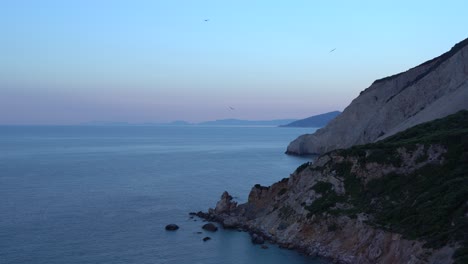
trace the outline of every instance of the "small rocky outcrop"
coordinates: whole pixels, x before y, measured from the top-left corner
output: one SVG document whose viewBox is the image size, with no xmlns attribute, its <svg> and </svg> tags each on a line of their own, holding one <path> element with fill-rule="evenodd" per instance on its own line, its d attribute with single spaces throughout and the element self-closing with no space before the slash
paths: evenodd
<svg viewBox="0 0 468 264">
<path fill-rule="evenodd" d="M 167 226 L 166 224 L 165 230 L 170 231 L 174 231 L 179 229 L 179 226 L 175 224 L 168 224 Z"/>
<path fill-rule="evenodd" d="M 218 214 L 228 213 L 234 210 L 237 206 L 237 202 L 235 202 L 233 201 L 233 197 L 226 191 L 222 194 L 221 198 L 216 205 L 215 209 L 214 210 L 215 213 Z"/>
<path fill-rule="evenodd" d="M 204 225 L 203 224 L 202 229 L 203 229 L 207 231 L 214 232 L 215 232 L 219 229 L 212 223 L 208 223 Z"/>
<path fill-rule="evenodd" d="M 254 244 L 264 244 L 265 242 L 265 241 L 262 235 L 261 235 L 254 233 L 251 236 L 251 242 Z"/>
<path fill-rule="evenodd" d="M 200 212 L 195 213 L 193 212 L 189 214 L 195 215 L 201 218 L 205 219 L 209 221 L 213 221 L 221 223 L 224 228 L 231 228 L 233 229 L 241 227 L 241 224 L 244 219 L 239 217 L 244 210 L 242 207 L 238 207 L 237 202 L 233 201 L 233 197 L 229 193 L 225 191 L 216 205 L 215 209 L 209 209 L 208 213 Z"/>
</svg>

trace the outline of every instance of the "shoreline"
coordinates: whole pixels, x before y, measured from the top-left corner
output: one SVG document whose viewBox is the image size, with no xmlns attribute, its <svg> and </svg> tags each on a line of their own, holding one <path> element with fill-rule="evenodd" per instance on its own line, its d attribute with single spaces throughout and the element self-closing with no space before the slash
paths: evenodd
<svg viewBox="0 0 468 264">
<path fill-rule="evenodd" d="M 225 226 L 225 219 L 222 217 L 213 213 L 207 212 L 197 211 L 199 212 L 190 212 L 189 215 L 198 217 L 209 222 L 214 222 L 220 224 L 223 230 L 236 230 L 240 232 L 248 233 L 251 239 L 251 243 L 254 245 L 263 245 L 267 242 L 273 245 L 277 245 L 280 249 L 284 249 L 296 251 L 299 254 L 318 259 L 325 261 L 329 263 L 342 264 L 348 264 L 345 262 L 341 262 L 336 259 L 320 255 L 316 252 L 312 252 L 304 246 L 299 245 L 295 243 L 287 243 L 281 242 L 257 228 L 254 228 L 246 224 L 238 224 L 230 226 Z"/>
</svg>

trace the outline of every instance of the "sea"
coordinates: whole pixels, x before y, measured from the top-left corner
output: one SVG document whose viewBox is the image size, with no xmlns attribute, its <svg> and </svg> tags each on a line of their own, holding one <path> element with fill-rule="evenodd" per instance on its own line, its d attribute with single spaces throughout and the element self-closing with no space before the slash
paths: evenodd
<svg viewBox="0 0 468 264">
<path fill-rule="evenodd" d="M 214 264 L 225 263 L 239 264 L 262 263 L 317 264 L 325 261 L 267 244 L 268 250 L 252 244 L 247 233 L 234 230 L 221 230 L 213 233 L 202 230 L 203 219 L 190 219 L 189 212 L 204 211 L 215 206 L 223 192 L 227 191 L 240 203 L 246 202 L 250 190 L 254 184 L 270 185 L 290 175 L 297 167 L 312 158 L 284 155 L 288 143 L 298 136 L 316 130 L 309 128 L 189 126 L 0 126 L 0 263 L 36 263 L 40 264 L 109 263 Z M 172 223 L 179 225 L 178 231 L 166 231 L 165 226 Z M 205 242 L 201 239 L 207 236 L 212 238 Z"/>
</svg>

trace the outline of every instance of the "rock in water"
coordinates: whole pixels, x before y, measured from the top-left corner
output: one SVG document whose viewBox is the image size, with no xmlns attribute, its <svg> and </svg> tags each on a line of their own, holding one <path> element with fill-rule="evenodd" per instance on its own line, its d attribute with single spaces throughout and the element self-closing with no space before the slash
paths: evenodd
<svg viewBox="0 0 468 264">
<path fill-rule="evenodd" d="M 263 237 L 260 235 L 253 233 L 255 234 L 252 234 L 251 240 L 253 244 L 264 244 L 264 242 L 265 242 Z"/>
<path fill-rule="evenodd" d="M 219 229 L 212 223 L 208 223 L 204 225 L 203 224 L 202 229 L 212 232 L 215 232 Z"/>
<path fill-rule="evenodd" d="M 166 225 L 165 229 L 169 231 L 174 231 L 180 228 L 179 227 L 179 226 L 175 224 L 169 224 L 167 225 Z"/>
</svg>

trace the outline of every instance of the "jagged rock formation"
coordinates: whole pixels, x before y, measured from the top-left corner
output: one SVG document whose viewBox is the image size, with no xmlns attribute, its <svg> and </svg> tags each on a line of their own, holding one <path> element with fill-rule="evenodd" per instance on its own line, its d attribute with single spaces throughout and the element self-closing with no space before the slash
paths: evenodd
<svg viewBox="0 0 468 264">
<path fill-rule="evenodd" d="M 297 155 L 324 153 L 331 150 L 348 147 L 359 144 L 374 142 L 392 135 L 415 125 L 449 115 L 463 109 L 468 109 L 468 38 L 453 47 L 450 51 L 405 72 L 378 80 L 365 90 L 337 117 L 331 121 L 328 125 L 312 134 L 302 135 L 289 144 L 286 153 Z"/>
<path fill-rule="evenodd" d="M 252 233 L 252 238 L 262 238 L 279 244 L 283 247 L 297 249 L 309 254 L 330 258 L 339 263 L 447 263 L 468 261 L 468 111 L 462 111 L 454 115 L 417 126 L 378 142 L 330 152 L 319 157 L 316 161 L 303 164 L 290 176 L 268 187 L 255 185 L 250 192 L 247 203 L 238 205 L 226 191 L 214 209 L 210 209 L 208 213 L 197 213 L 202 217 L 222 223 L 225 228 L 241 228 Z"/>
</svg>

